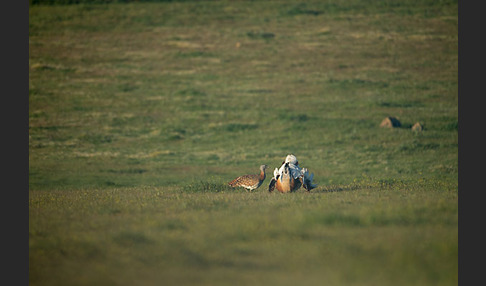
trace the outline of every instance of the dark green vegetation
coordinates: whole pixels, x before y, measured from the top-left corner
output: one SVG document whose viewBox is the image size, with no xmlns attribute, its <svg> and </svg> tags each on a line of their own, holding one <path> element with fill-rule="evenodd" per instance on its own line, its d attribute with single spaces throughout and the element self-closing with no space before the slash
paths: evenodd
<svg viewBox="0 0 486 286">
<path fill-rule="evenodd" d="M 458 118 L 457 89 L 458 14 L 456 1 L 251 1 L 188 1 L 164 3 L 127 3 L 29 6 L 29 276 L 31 285 L 457 285 Z M 290 152 L 295 154 L 302 165 L 314 173 L 318 188 L 309 193 L 269 194 L 265 191 L 272 172 Z M 242 174 L 257 173 L 260 164 L 270 165 L 265 183 L 253 193 L 228 188 L 223 184 Z M 385 116 L 398 117 L 403 127 L 394 129 L 378 128 Z M 417 121 L 425 125 L 425 131 L 415 133 L 409 128 Z"/>
</svg>

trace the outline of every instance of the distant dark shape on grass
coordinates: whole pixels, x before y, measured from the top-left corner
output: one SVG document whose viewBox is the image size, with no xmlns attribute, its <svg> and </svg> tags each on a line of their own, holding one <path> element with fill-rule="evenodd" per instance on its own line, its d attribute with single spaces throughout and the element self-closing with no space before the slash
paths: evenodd
<svg viewBox="0 0 486 286">
<path fill-rule="evenodd" d="M 283 193 L 294 192 L 298 190 L 302 185 L 308 192 L 318 186 L 312 183 L 314 174 L 309 174 L 308 169 L 306 168 L 301 168 L 297 159 L 295 155 L 289 154 L 283 162 L 280 168 L 276 168 L 274 171 L 274 175 L 269 185 L 269 192 L 272 192 L 276 187 L 279 192 Z"/>
<path fill-rule="evenodd" d="M 387 117 L 381 122 L 380 127 L 387 128 L 394 128 L 401 127 L 401 123 L 397 118 L 391 117 Z"/>
<path fill-rule="evenodd" d="M 230 123 L 223 125 L 223 127 L 222 127 L 224 131 L 233 132 L 243 131 L 246 130 L 250 130 L 258 128 L 258 125 L 256 124 L 247 124 L 234 123 Z"/>
<path fill-rule="evenodd" d="M 252 39 L 264 39 L 266 40 L 275 38 L 275 34 L 270 32 L 264 32 L 258 31 L 260 32 L 251 31 L 247 33 L 247 36 Z"/>
<path fill-rule="evenodd" d="M 260 173 L 258 174 L 251 174 L 240 176 L 228 183 L 229 186 L 234 187 L 243 187 L 249 190 L 250 192 L 257 188 L 261 186 L 266 177 L 265 170 L 269 167 L 266 165 L 261 165 L 260 168 Z"/>
<path fill-rule="evenodd" d="M 306 4 L 305 3 L 301 3 L 293 7 L 289 10 L 287 12 L 288 15 L 293 15 L 291 16 L 300 15 L 306 15 L 317 16 L 324 13 L 323 12 L 323 11 L 308 8 Z"/>
</svg>

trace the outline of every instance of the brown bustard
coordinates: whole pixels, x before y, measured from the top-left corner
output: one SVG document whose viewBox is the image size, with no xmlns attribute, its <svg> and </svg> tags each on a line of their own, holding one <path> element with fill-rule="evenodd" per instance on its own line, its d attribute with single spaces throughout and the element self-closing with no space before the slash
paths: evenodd
<svg viewBox="0 0 486 286">
<path fill-rule="evenodd" d="M 261 165 L 260 168 L 260 173 L 258 174 L 251 174 L 240 176 L 228 183 L 229 186 L 236 187 L 243 187 L 249 190 L 250 192 L 257 188 L 261 186 L 261 185 L 265 179 L 266 176 L 265 171 L 268 167 L 267 165 Z"/>
</svg>

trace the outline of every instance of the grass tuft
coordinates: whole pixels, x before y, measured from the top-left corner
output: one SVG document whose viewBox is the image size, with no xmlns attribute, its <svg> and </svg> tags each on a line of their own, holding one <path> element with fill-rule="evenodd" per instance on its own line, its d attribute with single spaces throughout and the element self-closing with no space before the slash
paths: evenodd
<svg viewBox="0 0 486 286">
<path fill-rule="evenodd" d="M 217 193 L 230 191 L 234 191 L 234 188 L 233 188 L 229 186 L 225 183 L 217 181 L 212 181 L 196 180 L 187 184 L 182 187 L 182 191 L 188 193 Z"/>
</svg>

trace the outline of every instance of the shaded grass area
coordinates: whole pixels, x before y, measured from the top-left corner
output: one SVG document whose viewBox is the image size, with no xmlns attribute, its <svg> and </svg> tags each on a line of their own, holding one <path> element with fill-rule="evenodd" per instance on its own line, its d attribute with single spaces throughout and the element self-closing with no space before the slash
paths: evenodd
<svg viewBox="0 0 486 286">
<path fill-rule="evenodd" d="M 317 189 L 314 193 L 298 192 L 290 196 L 258 190 L 252 193 L 213 186 L 199 193 L 177 188 L 121 188 L 89 189 L 77 191 L 30 191 L 29 208 L 30 280 L 33 285 L 57 285 L 71 282 L 84 285 L 103 281 L 108 284 L 127 285 L 156 285 L 160 282 L 183 285 L 223 285 L 230 280 L 240 285 L 291 285 L 297 283 L 304 285 L 326 284 L 341 285 L 455 285 L 457 280 L 457 190 L 450 185 L 425 180 L 417 183 L 407 182 L 379 182 L 363 179 L 352 184 Z"/>
</svg>

